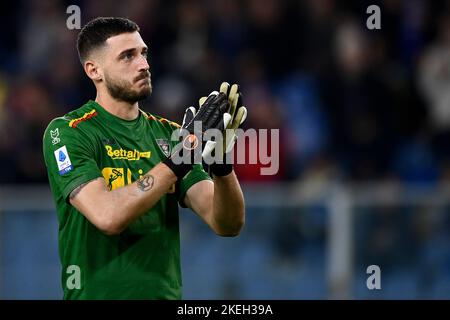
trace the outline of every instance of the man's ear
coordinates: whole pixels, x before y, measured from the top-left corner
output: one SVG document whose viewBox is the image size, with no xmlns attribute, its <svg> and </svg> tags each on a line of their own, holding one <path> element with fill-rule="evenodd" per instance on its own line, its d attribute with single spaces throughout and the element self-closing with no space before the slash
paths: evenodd
<svg viewBox="0 0 450 320">
<path fill-rule="evenodd" d="M 97 62 L 96 62 L 92 60 L 88 60 L 83 64 L 84 68 L 84 69 L 88 77 L 92 79 L 94 81 L 101 81 L 103 77 L 102 74 L 101 69 Z"/>
</svg>

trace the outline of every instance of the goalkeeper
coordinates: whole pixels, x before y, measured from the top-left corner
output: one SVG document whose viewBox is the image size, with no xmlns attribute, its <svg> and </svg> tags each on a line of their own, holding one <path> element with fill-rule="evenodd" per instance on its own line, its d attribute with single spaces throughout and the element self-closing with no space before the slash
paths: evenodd
<svg viewBox="0 0 450 320">
<path fill-rule="evenodd" d="M 65 299 L 180 299 L 182 286 L 180 262 L 180 245 L 178 204 L 191 209 L 219 236 L 237 236 L 244 224 L 245 212 L 243 195 L 231 164 L 220 161 L 210 166 L 210 176 L 205 172 L 200 164 L 175 161 L 183 154 L 192 160 L 196 155 L 221 154 L 225 159 L 235 140 L 233 132 L 246 118 L 246 109 L 242 105 L 238 86 L 224 83 L 219 90 L 202 99 L 199 108 L 189 107 L 186 111 L 181 127 L 176 123 L 140 110 L 138 102 L 151 94 L 152 90 L 149 66 L 147 59 L 148 49 L 139 33 L 139 27 L 129 19 L 111 17 L 93 19 L 79 33 L 77 44 L 80 60 L 85 72 L 96 87 L 96 97 L 79 108 L 51 121 L 43 136 L 43 150 L 51 189 L 56 205 L 59 224 L 59 253 L 62 266 L 62 283 Z M 223 131 L 228 128 L 229 135 L 222 141 L 201 143 L 202 134 L 210 128 Z M 180 128 L 185 138 L 182 144 L 171 140 L 172 133 Z M 195 123 L 200 123 L 203 129 L 197 133 Z"/>
</svg>

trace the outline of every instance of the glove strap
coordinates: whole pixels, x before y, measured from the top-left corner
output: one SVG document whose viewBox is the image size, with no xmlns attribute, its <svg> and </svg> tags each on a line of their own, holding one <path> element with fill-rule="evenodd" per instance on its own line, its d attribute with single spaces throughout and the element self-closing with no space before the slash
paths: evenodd
<svg viewBox="0 0 450 320">
<path fill-rule="evenodd" d="M 195 135 L 192 134 L 185 137 L 182 142 L 178 150 L 174 150 L 171 157 L 167 158 L 162 162 L 166 165 L 174 172 L 178 179 L 182 179 L 193 167 L 195 150 L 199 147 L 198 144 L 198 140 Z M 190 163 L 185 163 L 175 164 L 172 160 L 172 156 L 176 154 L 181 157 L 183 156 L 183 152 L 188 152 Z"/>
<path fill-rule="evenodd" d="M 233 165 L 231 164 L 218 164 L 214 163 L 209 166 L 210 170 L 211 173 L 216 176 L 225 176 L 230 174 L 233 170 Z"/>
</svg>

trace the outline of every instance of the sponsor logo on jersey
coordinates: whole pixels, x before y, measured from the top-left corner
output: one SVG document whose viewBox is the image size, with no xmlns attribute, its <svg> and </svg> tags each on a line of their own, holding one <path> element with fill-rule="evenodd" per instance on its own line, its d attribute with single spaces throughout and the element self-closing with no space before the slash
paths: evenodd
<svg viewBox="0 0 450 320">
<path fill-rule="evenodd" d="M 170 156 L 171 151 L 171 147 L 167 139 L 156 139 L 156 141 L 159 146 L 164 154 L 168 157 Z"/>
<path fill-rule="evenodd" d="M 112 159 L 125 159 L 131 161 L 139 160 L 142 158 L 150 158 L 151 156 L 151 151 L 148 151 L 142 152 L 135 149 L 131 150 L 122 149 L 122 148 L 115 149 L 111 146 L 109 145 L 105 145 L 106 151 L 107 151 L 107 155 Z"/>
<path fill-rule="evenodd" d="M 94 109 L 89 112 L 87 112 L 81 117 L 74 119 L 69 122 L 69 126 L 73 128 L 77 128 L 75 127 L 81 122 L 86 121 L 98 115 L 95 109 Z"/>
<path fill-rule="evenodd" d="M 59 133 L 59 128 L 54 129 L 56 130 L 50 130 L 50 134 L 52 139 L 52 144 L 54 145 L 60 142 Z"/>
<path fill-rule="evenodd" d="M 130 169 L 118 168 L 106 167 L 102 169 L 102 174 L 106 181 L 108 186 L 109 190 L 114 190 L 118 188 L 123 187 L 128 183 L 131 183 L 131 173 Z"/>
<path fill-rule="evenodd" d="M 55 151 L 54 152 L 55 157 L 57 162 L 58 170 L 60 175 L 63 175 L 71 171 L 73 168 L 66 146 L 65 145 Z"/>
</svg>

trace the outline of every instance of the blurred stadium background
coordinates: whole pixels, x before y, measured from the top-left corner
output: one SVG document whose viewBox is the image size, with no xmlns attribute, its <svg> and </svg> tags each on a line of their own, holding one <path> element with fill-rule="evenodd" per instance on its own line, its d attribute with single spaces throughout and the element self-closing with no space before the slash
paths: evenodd
<svg viewBox="0 0 450 320">
<path fill-rule="evenodd" d="M 79 106 L 95 96 L 94 87 L 83 73 L 76 54 L 75 43 L 78 30 L 68 30 L 66 8 L 73 4 L 80 6 L 82 25 L 95 16 L 126 16 L 136 21 L 149 48 L 154 95 L 141 106 L 146 110 L 177 121 L 181 118 L 184 108 L 225 81 L 241 83 L 249 111 L 246 128 L 280 129 L 280 172 L 274 176 L 259 176 L 260 165 L 237 165 L 247 204 L 247 224 L 238 238 L 218 238 L 190 212 L 182 211 L 181 218 L 184 299 L 330 299 L 450 299 L 450 2 L 418 0 L 400 1 L 267 0 L 111 1 L 27 1 L 19 0 L 2 3 L 0 15 L 0 299 L 60 299 L 62 295 L 57 247 L 57 223 L 41 152 L 42 134 L 49 120 Z M 366 8 L 373 3 L 381 7 L 381 30 L 368 30 Z M 366 267 L 377 264 L 381 269 L 381 290 L 368 290 Z"/>
</svg>

